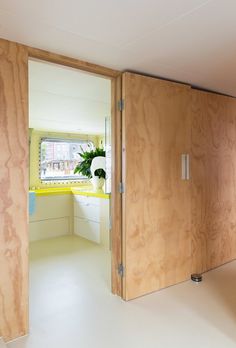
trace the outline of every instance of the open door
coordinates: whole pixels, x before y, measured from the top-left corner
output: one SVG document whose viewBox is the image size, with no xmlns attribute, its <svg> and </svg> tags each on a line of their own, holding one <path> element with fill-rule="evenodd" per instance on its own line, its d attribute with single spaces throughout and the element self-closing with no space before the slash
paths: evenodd
<svg viewBox="0 0 236 348">
<path fill-rule="evenodd" d="M 190 219 L 190 194 L 188 164 L 188 155 L 190 147 L 190 121 L 188 115 L 188 108 L 190 87 L 188 86 L 130 73 L 124 73 L 122 83 L 122 97 L 124 101 L 124 109 L 122 113 L 122 141 L 123 153 L 122 164 L 124 191 L 122 197 L 122 238 L 123 242 L 122 255 L 124 269 L 123 280 L 123 298 L 129 300 L 185 280 L 190 277 L 191 260 Z"/>
</svg>

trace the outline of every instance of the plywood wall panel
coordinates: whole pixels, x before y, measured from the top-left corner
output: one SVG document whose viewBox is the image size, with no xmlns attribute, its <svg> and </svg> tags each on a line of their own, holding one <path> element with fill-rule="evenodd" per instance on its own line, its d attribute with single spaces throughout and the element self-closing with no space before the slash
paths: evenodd
<svg viewBox="0 0 236 348">
<path fill-rule="evenodd" d="M 232 98 L 222 96 L 215 94 L 192 90 L 191 95 L 191 121 L 192 125 L 191 138 L 191 175 L 192 239 L 192 272 L 203 272 L 223 264 L 236 258 L 236 100 Z"/>
<path fill-rule="evenodd" d="M 27 225 L 28 221 L 27 206 L 28 184 L 28 110 L 28 92 L 27 65 L 28 55 L 26 50 L 23 46 L 10 42 L 4 40 L 0 40 L 0 127 L 1 131 L 0 142 L 0 336 L 2 336 L 7 340 L 26 334 L 28 327 L 28 234 Z"/>
</svg>

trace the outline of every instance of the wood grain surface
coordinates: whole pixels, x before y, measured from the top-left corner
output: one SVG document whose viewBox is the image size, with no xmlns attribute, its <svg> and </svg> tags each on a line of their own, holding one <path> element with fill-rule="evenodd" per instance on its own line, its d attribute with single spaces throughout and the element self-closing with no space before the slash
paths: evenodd
<svg viewBox="0 0 236 348">
<path fill-rule="evenodd" d="M 181 181 L 181 154 L 190 152 L 190 126 L 188 114 L 189 93 L 191 89 L 187 86 L 178 84 L 126 72 L 123 76 L 123 97 L 125 101 L 125 108 L 123 114 L 123 144 L 124 148 L 123 161 L 123 180 L 125 184 L 125 192 L 123 196 L 123 259 L 125 266 L 125 274 L 123 288 L 123 295 L 126 300 L 131 299 L 185 280 L 189 278 L 191 268 L 190 201 L 190 192 L 189 181 Z"/>
<path fill-rule="evenodd" d="M 122 214 L 121 207 L 121 196 L 118 189 L 121 181 L 121 174 L 122 158 L 121 154 L 122 150 L 121 135 L 121 112 L 118 108 L 118 102 L 121 98 L 122 84 L 121 86 L 122 80 L 121 75 L 116 78 L 112 78 L 112 138 L 112 180 L 111 203 L 111 218 L 112 222 L 111 231 L 112 267 L 112 272 L 111 276 L 112 280 L 112 290 L 113 294 L 120 296 L 122 295 L 122 279 L 118 273 L 118 267 L 122 260 L 122 236 L 121 232 L 122 228 L 121 219 Z"/>
<path fill-rule="evenodd" d="M 236 100 L 232 98 L 210 93 L 200 91 L 192 90 L 191 95 L 191 151 L 191 207 L 192 225 L 191 229 L 192 233 L 192 272 L 202 272 L 216 267 L 224 263 L 236 258 Z"/>
<path fill-rule="evenodd" d="M 112 238 L 112 266 L 113 292 L 128 300 L 190 278 L 190 273 L 206 271 L 236 258 L 236 99 L 194 90 L 188 86 L 130 73 L 123 73 L 122 91 L 125 102 L 125 110 L 120 119 L 120 113 L 113 111 L 121 94 L 121 82 L 116 71 L 52 53 L 28 47 L 0 39 L 0 123 L 1 129 L 0 150 L 0 335 L 9 340 L 28 333 L 28 218 L 27 207 L 28 185 L 28 53 L 32 57 L 88 71 L 112 78 L 113 98 L 114 103 L 112 112 L 115 116 L 112 127 L 112 133 L 115 138 L 113 145 L 113 181 L 112 192 L 117 192 L 121 175 L 126 187 L 121 206 L 120 196 L 116 194 L 112 196 L 114 228 Z M 190 153 L 190 181 L 181 180 L 181 153 Z M 122 260 L 125 266 L 124 282 L 117 276 L 117 266 Z M 120 152 L 121 146 L 120 131 L 123 126 L 122 139 L 122 174 Z"/>
<path fill-rule="evenodd" d="M 28 217 L 27 208 L 28 186 L 28 93 L 27 87 L 28 81 L 27 75 L 28 73 L 27 63 L 28 57 L 27 51 L 23 46 L 4 40 L 0 40 L 0 126 L 1 130 L 0 145 L 0 334 L 5 340 L 9 340 L 27 333 L 28 327 Z"/>
<path fill-rule="evenodd" d="M 106 67 L 91 63 L 74 58 L 69 57 L 36 48 L 31 47 L 27 47 L 28 53 L 29 53 L 29 57 L 34 58 L 41 60 L 50 62 L 52 63 L 59 64 L 77 69 L 81 69 L 81 70 L 90 72 L 91 73 L 98 74 L 108 78 L 113 78 L 117 77 L 120 73 L 119 71 L 111 69 Z"/>
</svg>

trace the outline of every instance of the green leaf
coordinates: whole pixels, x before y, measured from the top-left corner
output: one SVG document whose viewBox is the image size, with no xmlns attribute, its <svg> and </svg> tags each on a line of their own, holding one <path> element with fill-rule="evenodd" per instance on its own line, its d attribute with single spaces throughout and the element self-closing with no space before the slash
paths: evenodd
<svg viewBox="0 0 236 348">
<path fill-rule="evenodd" d="M 104 150 L 100 148 L 96 148 L 95 150 L 85 151 L 84 152 L 82 148 L 83 153 L 79 153 L 80 157 L 83 159 L 74 169 L 74 174 L 79 173 L 89 178 L 92 178 L 91 171 L 90 169 L 93 158 L 100 156 L 105 157 L 105 152 Z M 99 176 L 99 178 L 105 178 L 106 176 L 106 174 L 104 170 L 102 169 L 98 169 L 95 171 L 95 175 Z"/>
</svg>

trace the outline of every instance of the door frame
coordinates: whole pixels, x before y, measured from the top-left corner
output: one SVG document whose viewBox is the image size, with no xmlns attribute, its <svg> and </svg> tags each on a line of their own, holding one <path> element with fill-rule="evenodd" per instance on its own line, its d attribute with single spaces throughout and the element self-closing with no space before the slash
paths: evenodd
<svg viewBox="0 0 236 348">
<path fill-rule="evenodd" d="M 110 229 L 111 237 L 111 288 L 112 293 L 121 297 L 122 297 L 122 278 L 119 274 L 118 270 L 121 263 L 122 265 L 122 233 L 121 228 L 122 226 L 121 195 L 119 191 L 119 185 L 121 181 L 122 164 L 121 121 L 121 112 L 118 107 L 118 102 L 121 98 L 121 73 L 118 71 L 98 65 L 54 53 L 36 48 L 27 47 L 28 53 L 28 60 L 33 59 L 43 61 L 73 68 L 106 78 L 111 80 L 111 137 L 112 159 L 112 167 L 111 204 L 111 225 Z"/>
</svg>

